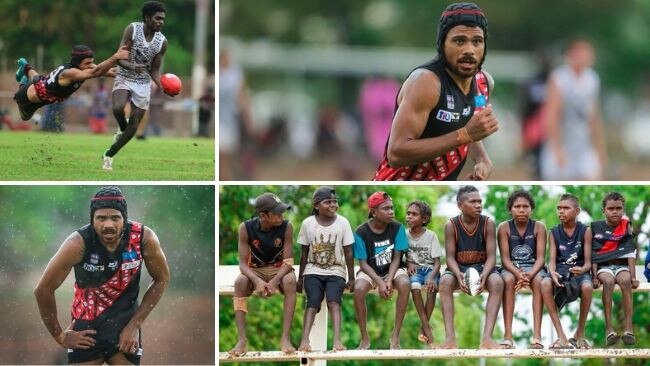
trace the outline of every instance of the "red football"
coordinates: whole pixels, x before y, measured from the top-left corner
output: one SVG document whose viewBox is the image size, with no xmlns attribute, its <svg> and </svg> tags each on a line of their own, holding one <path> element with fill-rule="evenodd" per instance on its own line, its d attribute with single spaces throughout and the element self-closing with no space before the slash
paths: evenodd
<svg viewBox="0 0 650 366">
<path fill-rule="evenodd" d="M 175 95 L 179 94 L 182 88 L 182 83 L 180 78 L 174 74 L 170 73 L 166 73 L 160 76 L 160 81 L 161 85 L 165 91 L 169 94 Z"/>
</svg>

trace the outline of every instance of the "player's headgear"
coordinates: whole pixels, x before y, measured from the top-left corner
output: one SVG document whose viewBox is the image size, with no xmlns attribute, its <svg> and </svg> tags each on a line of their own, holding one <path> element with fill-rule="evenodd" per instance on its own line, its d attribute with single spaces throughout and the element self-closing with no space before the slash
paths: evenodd
<svg viewBox="0 0 650 366">
<path fill-rule="evenodd" d="M 93 50 L 89 47 L 85 45 L 77 45 L 72 48 L 70 63 L 73 66 L 78 67 L 83 59 L 88 58 L 94 58 Z"/>
<path fill-rule="evenodd" d="M 483 29 L 485 42 L 485 51 L 482 59 L 479 63 L 479 69 L 484 62 L 487 51 L 488 25 L 487 20 L 483 12 L 476 4 L 466 2 L 450 4 L 443 12 L 439 20 L 437 42 L 437 58 L 441 59 L 446 62 L 444 54 L 444 45 L 447 34 L 451 28 L 458 25 L 462 25 L 474 27 L 479 27 Z"/>
<path fill-rule="evenodd" d="M 156 1 L 147 1 L 143 6 L 141 12 L 142 10 L 142 20 L 145 21 L 147 17 L 152 17 L 155 13 L 160 12 L 166 13 L 166 10 L 165 5 L 160 2 Z"/>
<path fill-rule="evenodd" d="M 124 196 L 119 188 L 114 186 L 101 187 L 91 200 L 90 207 L 90 220 L 92 225 L 95 211 L 99 209 L 111 208 L 120 211 L 125 222 L 127 221 L 127 204 Z"/>
</svg>

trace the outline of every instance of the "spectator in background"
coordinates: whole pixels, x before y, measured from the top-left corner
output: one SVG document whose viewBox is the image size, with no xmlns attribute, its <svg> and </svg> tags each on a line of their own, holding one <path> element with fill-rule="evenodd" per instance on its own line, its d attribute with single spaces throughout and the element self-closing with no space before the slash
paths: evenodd
<svg viewBox="0 0 650 366">
<path fill-rule="evenodd" d="M 364 81 L 361 88 L 359 99 L 359 109 L 362 119 L 367 148 L 370 155 L 376 163 L 380 162 L 383 156 L 385 146 L 385 142 L 390 132 L 397 94 L 399 90 L 399 83 L 390 77 L 374 76 Z"/>
<path fill-rule="evenodd" d="M 577 38 L 569 42 L 565 53 L 566 59 L 565 64 L 554 70 L 549 78 L 545 108 L 545 124 L 547 135 L 547 140 L 542 150 L 541 161 L 541 174 L 543 180 L 599 180 L 603 178 L 603 169 L 606 163 L 605 143 L 603 133 L 603 124 L 599 104 L 600 80 L 598 75 L 592 68 L 595 61 L 595 51 L 589 40 Z"/>
<path fill-rule="evenodd" d="M 210 137 L 209 128 L 210 124 L 214 119 L 215 97 L 214 93 L 214 89 L 212 86 L 208 86 L 199 100 L 199 114 L 198 119 L 199 123 L 198 132 L 198 136 L 203 137 Z"/>
<path fill-rule="evenodd" d="M 108 111 L 111 107 L 111 103 L 109 99 L 109 90 L 105 87 L 104 78 L 98 78 L 98 85 L 92 96 L 92 103 L 89 115 L 89 127 L 92 133 L 100 134 L 106 132 Z"/>
<path fill-rule="evenodd" d="M 244 75 L 240 67 L 232 62 L 229 51 L 225 49 L 220 49 L 219 60 L 219 176 L 220 180 L 232 180 L 235 176 L 236 167 L 232 166 L 231 161 L 237 158 L 241 150 L 240 135 L 243 131 L 244 138 L 249 135 L 252 125 L 250 104 L 246 89 Z"/>
<path fill-rule="evenodd" d="M 532 158 L 533 172 L 532 180 L 540 180 L 541 176 L 540 155 L 545 138 L 544 117 L 544 110 L 543 108 L 546 97 L 546 85 L 551 66 L 551 61 L 547 54 L 542 53 L 539 55 L 540 67 L 539 72 L 530 80 L 524 85 L 522 91 L 523 99 L 521 115 L 522 129 L 522 151 L 524 156 Z"/>
</svg>

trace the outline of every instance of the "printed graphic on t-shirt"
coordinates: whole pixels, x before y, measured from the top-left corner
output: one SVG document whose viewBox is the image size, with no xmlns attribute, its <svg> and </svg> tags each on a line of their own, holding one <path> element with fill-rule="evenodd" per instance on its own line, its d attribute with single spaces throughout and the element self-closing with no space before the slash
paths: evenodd
<svg viewBox="0 0 650 366">
<path fill-rule="evenodd" d="M 309 262 L 321 268 L 328 268 L 334 265 L 342 265 L 342 263 L 337 263 L 335 252 L 337 240 L 337 235 L 330 234 L 327 238 L 321 233 L 319 238 L 315 239 L 311 247 L 309 258 Z"/>
</svg>

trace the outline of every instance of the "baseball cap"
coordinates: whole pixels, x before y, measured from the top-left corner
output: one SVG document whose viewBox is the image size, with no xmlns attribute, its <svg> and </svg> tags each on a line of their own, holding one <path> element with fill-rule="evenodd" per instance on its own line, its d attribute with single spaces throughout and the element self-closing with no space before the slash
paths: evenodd
<svg viewBox="0 0 650 366">
<path fill-rule="evenodd" d="M 255 199 L 255 208 L 256 212 L 263 212 L 282 213 L 287 210 L 291 208 L 291 206 L 287 204 L 282 202 L 275 194 L 267 192 L 259 196 Z"/>
<path fill-rule="evenodd" d="M 393 199 L 385 192 L 381 191 L 377 191 L 370 195 L 367 202 L 368 204 L 368 209 L 370 210 L 375 208 L 387 201 Z M 368 218 L 372 217 L 371 213 L 369 211 Z"/>
<path fill-rule="evenodd" d="M 337 199 L 335 189 L 329 186 L 320 186 L 314 193 L 312 199 L 313 205 L 315 206 L 322 201 L 330 199 Z M 314 207 L 312 210 L 312 215 L 317 214 L 317 209 Z"/>
</svg>

